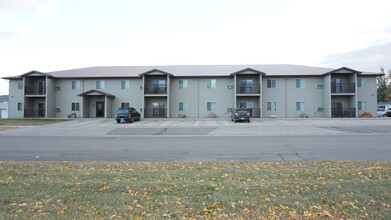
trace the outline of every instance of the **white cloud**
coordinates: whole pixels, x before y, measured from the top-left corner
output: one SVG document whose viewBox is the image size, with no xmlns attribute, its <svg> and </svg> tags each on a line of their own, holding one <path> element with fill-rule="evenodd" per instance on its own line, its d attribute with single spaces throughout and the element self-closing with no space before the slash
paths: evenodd
<svg viewBox="0 0 391 220">
<path fill-rule="evenodd" d="M 20 30 L 4 31 L 0 31 L 0 39 L 13 40 L 18 39 L 25 38 L 29 37 L 31 33 L 30 32 L 28 29 L 18 29 Z"/>
<path fill-rule="evenodd" d="M 320 63 L 330 67 L 338 68 L 344 66 L 363 71 L 379 72 L 381 67 L 387 70 L 391 69 L 391 63 L 390 59 L 391 55 L 391 41 L 387 42 L 389 43 L 379 44 L 375 45 L 364 49 L 351 51 L 349 52 L 329 55 Z"/>
<path fill-rule="evenodd" d="M 56 8 L 68 0 L 0 0 L 0 11 L 10 12 L 27 13 L 38 14 L 40 15 L 51 14 L 55 12 Z"/>
</svg>

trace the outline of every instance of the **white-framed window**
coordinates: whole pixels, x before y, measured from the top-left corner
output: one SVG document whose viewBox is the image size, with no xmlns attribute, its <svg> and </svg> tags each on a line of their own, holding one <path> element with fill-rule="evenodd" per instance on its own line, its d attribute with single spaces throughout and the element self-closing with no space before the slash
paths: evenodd
<svg viewBox="0 0 391 220">
<path fill-rule="evenodd" d="M 217 81 L 215 80 L 217 79 L 209 79 L 211 80 L 207 80 L 207 88 L 214 89 L 216 88 Z"/>
<path fill-rule="evenodd" d="M 360 87 L 364 88 L 367 87 L 367 79 L 365 78 L 358 78 L 357 86 Z"/>
<path fill-rule="evenodd" d="M 18 81 L 18 89 L 21 89 L 19 90 L 23 89 L 23 81 Z"/>
<path fill-rule="evenodd" d="M 296 79 L 296 88 L 305 88 L 305 79 Z"/>
<path fill-rule="evenodd" d="M 18 102 L 20 103 L 17 103 L 17 109 L 18 111 L 22 111 L 23 110 L 23 106 L 22 103 Z"/>
<path fill-rule="evenodd" d="M 182 89 L 188 89 L 188 80 L 179 80 L 179 88 Z"/>
<path fill-rule="evenodd" d="M 130 89 L 130 80 L 121 80 L 121 89 Z"/>
<path fill-rule="evenodd" d="M 179 102 L 179 111 L 188 111 L 188 103 L 186 102 Z"/>
<path fill-rule="evenodd" d="M 72 90 L 79 90 L 80 88 L 80 81 L 78 80 L 73 80 L 72 83 Z"/>
<path fill-rule="evenodd" d="M 129 108 L 130 104 L 129 102 L 122 102 L 121 104 L 121 108 Z"/>
<path fill-rule="evenodd" d="M 276 111 L 276 102 L 267 102 L 267 111 Z"/>
<path fill-rule="evenodd" d="M 71 111 L 79 111 L 80 109 L 80 104 L 78 103 L 72 103 L 71 106 Z"/>
<path fill-rule="evenodd" d="M 207 102 L 207 111 L 215 111 L 216 109 L 216 102 Z"/>
<path fill-rule="evenodd" d="M 366 108 L 367 104 L 366 106 L 366 101 L 358 101 L 358 110 L 362 111 L 366 111 L 367 107 Z"/>
<path fill-rule="evenodd" d="M 105 89 L 105 80 L 97 80 L 96 83 L 96 89 Z"/>
<path fill-rule="evenodd" d="M 267 88 L 276 88 L 276 79 L 267 79 Z"/>
<path fill-rule="evenodd" d="M 305 102 L 296 102 L 296 110 L 299 111 L 305 111 Z"/>
</svg>

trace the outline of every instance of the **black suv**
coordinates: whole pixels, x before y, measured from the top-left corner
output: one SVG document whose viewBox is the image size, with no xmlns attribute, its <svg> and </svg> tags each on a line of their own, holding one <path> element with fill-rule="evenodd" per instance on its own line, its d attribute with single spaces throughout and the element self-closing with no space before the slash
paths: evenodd
<svg viewBox="0 0 391 220">
<path fill-rule="evenodd" d="M 140 119 L 140 114 L 136 109 L 132 108 L 119 108 L 116 113 L 115 120 L 119 123 L 122 121 L 124 121 L 132 123 L 135 121 L 139 121 Z"/>
<path fill-rule="evenodd" d="M 250 123 L 250 116 L 251 118 L 250 112 L 246 109 L 233 109 L 231 117 L 232 118 L 230 119 L 236 123 L 238 121 L 248 121 L 246 122 Z"/>
</svg>

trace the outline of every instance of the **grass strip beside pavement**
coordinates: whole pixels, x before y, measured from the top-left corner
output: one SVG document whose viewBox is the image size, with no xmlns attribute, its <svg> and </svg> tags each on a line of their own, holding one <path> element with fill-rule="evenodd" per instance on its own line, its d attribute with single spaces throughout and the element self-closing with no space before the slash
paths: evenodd
<svg viewBox="0 0 391 220">
<path fill-rule="evenodd" d="M 0 219 L 38 219 L 42 218 L 59 219 L 127 218 L 140 219 L 159 219 L 164 218 L 187 219 L 238 219 L 242 218 L 251 219 L 288 219 L 340 218 L 347 219 L 391 219 L 391 170 L 389 162 L 341 162 L 267 163 L 262 162 L 244 163 L 229 162 L 213 163 L 154 163 L 150 162 L 140 163 L 110 162 L 11 162 L 0 162 Z"/>
<path fill-rule="evenodd" d="M 35 126 L 51 124 L 61 122 L 68 121 L 71 119 L 1 119 L 0 122 L 0 126 Z"/>
</svg>

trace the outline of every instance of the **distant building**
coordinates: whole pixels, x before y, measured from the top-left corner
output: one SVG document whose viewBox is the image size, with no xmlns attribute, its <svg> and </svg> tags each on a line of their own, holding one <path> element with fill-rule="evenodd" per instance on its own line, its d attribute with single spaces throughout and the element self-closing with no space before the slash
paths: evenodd
<svg viewBox="0 0 391 220">
<path fill-rule="evenodd" d="M 9 115 L 13 118 L 43 117 L 50 118 L 64 118 L 71 114 L 84 118 L 107 117 L 114 117 L 116 109 L 120 107 L 134 107 L 141 113 L 143 118 L 174 118 L 178 117 L 205 118 L 212 113 L 220 118 L 230 118 L 232 108 L 247 108 L 251 113 L 252 117 L 258 118 L 274 116 L 285 118 L 296 118 L 303 117 L 318 118 L 357 117 L 366 111 L 376 116 L 377 97 L 376 86 L 376 77 L 382 74 L 365 72 L 344 67 L 337 69 L 292 65 L 193 65 L 191 66 L 129 66 L 95 67 L 49 72 L 32 71 L 18 76 L 4 77 L 9 80 Z"/>
<path fill-rule="evenodd" d="M 1 96 L 0 97 L 0 119 L 8 118 L 8 95 L 3 95 Z"/>
</svg>

